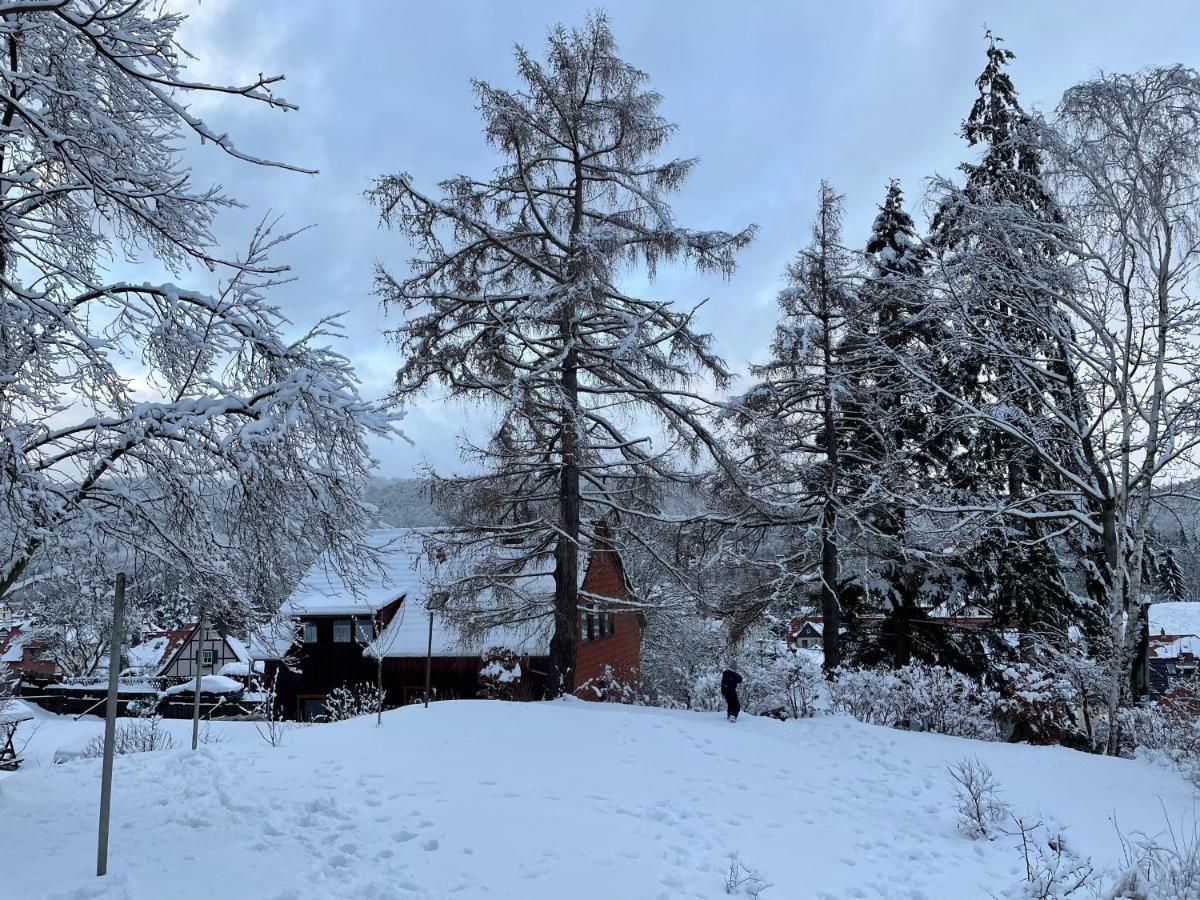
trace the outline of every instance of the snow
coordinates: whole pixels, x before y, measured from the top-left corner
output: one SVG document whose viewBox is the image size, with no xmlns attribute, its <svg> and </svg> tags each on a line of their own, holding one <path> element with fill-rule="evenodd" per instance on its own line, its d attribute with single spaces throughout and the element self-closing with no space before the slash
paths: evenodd
<svg viewBox="0 0 1200 900">
<path fill-rule="evenodd" d="M 834 716 L 786 723 L 746 716 L 733 726 L 722 715 L 573 702 L 529 704 L 457 700 L 388 712 L 380 729 L 371 718 L 295 729 L 281 748 L 268 747 L 247 723 L 228 723 L 223 743 L 117 759 L 109 875 L 100 882 L 93 875 L 100 766 L 97 759 L 23 769 L 0 782 L 0 862 L 5 895 L 32 900 L 253 897 L 281 900 L 315 897 L 369 900 L 520 897 L 525 900 L 722 898 L 730 852 L 773 884 L 761 900 L 867 897 L 981 900 L 1015 885 L 1023 870 L 1013 838 L 972 841 L 956 831 L 947 764 L 974 756 L 994 771 L 1005 799 L 1021 814 L 1061 822 L 1075 849 L 1103 866 L 1120 859 L 1118 831 L 1156 833 L 1193 815 L 1194 789 L 1173 771 L 1142 761 L 1112 759 L 1062 749 L 979 742 L 879 728 Z"/>
<path fill-rule="evenodd" d="M 201 693 L 223 694 L 238 693 L 244 690 L 244 686 L 239 682 L 223 675 L 203 675 L 200 679 L 200 687 Z M 167 688 L 161 693 L 168 696 L 185 693 L 192 693 L 194 686 L 194 679 L 190 679 L 184 683 Z"/>
<path fill-rule="evenodd" d="M 284 605 L 282 614 L 292 616 L 315 615 L 370 615 L 402 595 L 410 601 L 424 602 L 426 595 L 425 577 L 427 568 L 421 546 L 422 529 L 378 529 L 368 535 L 369 544 L 379 548 L 386 548 L 381 561 L 382 571 L 373 574 L 360 584 L 352 584 L 332 569 L 327 560 L 321 559 L 316 562 Z"/>
<path fill-rule="evenodd" d="M 1200 635 L 1200 602 L 1190 601 L 1186 602 L 1167 602 L 1151 604 L 1149 611 L 1149 634 L 1153 636 L 1162 634 L 1171 635 Z"/>
</svg>

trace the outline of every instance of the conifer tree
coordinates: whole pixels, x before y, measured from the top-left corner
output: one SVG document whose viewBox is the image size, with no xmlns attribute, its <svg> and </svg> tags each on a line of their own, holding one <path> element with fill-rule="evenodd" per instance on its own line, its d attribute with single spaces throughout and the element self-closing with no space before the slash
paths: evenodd
<svg viewBox="0 0 1200 900">
<path fill-rule="evenodd" d="M 701 418 L 708 405 L 691 387 L 701 377 L 722 387 L 729 376 L 706 336 L 694 330 L 692 310 L 679 310 L 667 299 L 634 297 L 620 285 L 626 268 L 640 263 L 652 277 L 659 263 L 678 260 L 728 276 L 753 232 L 695 231 L 677 224 L 665 198 L 684 183 L 696 160 L 661 160 L 658 155 L 676 128 L 658 114 L 659 95 L 647 87 L 647 75 L 620 59 L 606 18 L 598 14 L 581 30 L 553 29 L 543 63 L 518 46 L 515 59 L 524 87 L 512 91 L 474 83 L 489 142 L 502 156 L 501 166 L 486 177 L 457 176 L 442 183 L 440 198 L 420 191 L 406 173 L 380 178 L 369 193 L 385 224 L 400 229 L 419 249 L 405 279 L 379 268 L 376 289 L 386 305 L 407 315 L 394 335 L 403 355 L 395 393 L 413 399 L 436 383 L 452 397 L 487 404 L 499 413 L 486 444 L 465 448 L 483 471 L 474 477 L 437 482 L 456 509 L 456 530 L 440 539 L 450 610 L 468 626 L 508 623 L 550 632 L 550 694 L 573 690 L 582 556 L 598 545 L 638 546 L 638 523 L 656 516 L 656 491 L 669 482 L 693 479 L 677 463 L 677 456 L 716 447 Z M 606 531 L 595 523 L 620 516 L 621 527 Z M 584 605 L 594 609 L 601 599 L 582 596 Z M 541 588 L 552 573 L 553 597 Z"/>
<path fill-rule="evenodd" d="M 857 311 L 852 257 L 841 241 L 842 199 L 827 182 L 821 183 L 811 241 L 787 269 L 787 285 L 779 295 L 780 314 L 768 362 L 750 369 L 757 382 L 732 404 L 734 421 L 746 450 L 747 479 L 759 507 L 746 525 L 783 532 L 784 554 L 771 578 L 770 593 L 777 597 L 792 594 L 816 580 L 823 623 L 824 666 L 828 670 L 840 665 L 842 507 L 847 497 L 843 474 L 847 427 L 844 407 L 853 403 L 853 387 L 847 363 L 853 319 Z M 809 534 L 817 534 L 815 557 Z"/>
<path fill-rule="evenodd" d="M 1030 133 L 1030 118 L 1021 106 L 1006 67 L 1015 55 L 988 32 L 987 63 L 976 83 L 979 92 L 961 132 L 970 146 L 982 145 L 980 161 L 961 165 L 966 181 L 960 189 L 943 183 L 944 194 L 932 222 L 932 237 L 956 333 L 942 377 L 944 388 L 974 408 L 1011 422 L 1070 453 L 1058 427 L 1056 409 L 1080 401 L 1066 392 L 1072 376 L 1061 351 L 1061 329 L 1069 326 L 1057 308 L 1058 298 L 1069 290 L 1069 274 L 1061 259 L 1063 217 L 1042 175 L 1042 155 Z M 983 573 L 977 599 L 991 610 L 997 627 L 1019 629 L 1027 653 L 1035 633 L 1063 635 L 1081 611 L 1065 583 L 1055 548 L 1040 523 L 1044 505 L 1058 503 L 1060 473 L 1043 465 L 1044 459 L 1006 431 L 978 420 L 943 433 L 948 479 L 962 508 L 993 509 L 995 526 L 988 527 L 968 557 L 969 566 Z"/>
</svg>

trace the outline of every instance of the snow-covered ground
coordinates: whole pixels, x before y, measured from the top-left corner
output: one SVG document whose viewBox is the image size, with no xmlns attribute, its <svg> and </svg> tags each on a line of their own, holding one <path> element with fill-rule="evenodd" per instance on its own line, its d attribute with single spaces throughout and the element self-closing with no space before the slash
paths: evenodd
<svg viewBox="0 0 1200 900">
<path fill-rule="evenodd" d="M 1194 792 L 1183 778 L 1148 763 L 1095 757 L 1063 749 L 994 744 L 872 727 L 838 716 L 788 723 L 747 717 L 733 726 L 716 714 L 565 702 L 539 705 L 460 700 L 387 713 L 381 729 L 371 719 L 297 729 L 283 748 L 270 748 L 245 724 L 213 726 L 226 740 L 203 747 L 122 757 L 116 765 L 110 876 L 93 878 L 100 763 L 92 759 L 32 766 L 0 782 L 0 892 L 6 899 L 119 900 L 249 897 L 285 900 L 308 898 L 518 898 L 522 899 L 723 898 L 731 851 L 771 883 L 761 900 L 808 898 L 986 898 L 1016 883 L 1023 869 L 1012 838 L 972 841 L 956 832 L 948 763 L 975 756 L 993 769 L 1005 798 L 1020 813 L 1060 822 L 1076 852 L 1108 865 L 1120 856 L 1117 830 L 1162 832 L 1165 818 L 1194 822 Z M 44 761 L 57 739 L 78 739 L 78 724 L 53 719 L 38 734 L 36 759 Z M 188 723 L 170 723 L 182 743 Z"/>
</svg>

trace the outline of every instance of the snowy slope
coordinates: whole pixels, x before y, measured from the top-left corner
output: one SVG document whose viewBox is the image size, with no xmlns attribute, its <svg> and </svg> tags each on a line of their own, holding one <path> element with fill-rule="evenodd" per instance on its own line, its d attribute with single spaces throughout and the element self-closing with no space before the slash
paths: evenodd
<svg viewBox="0 0 1200 900">
<path fill-rule="evenodd" d="M 1146 763 L 1107 759 L 1064 750 L 984 743 L 883 729 L 836 717 L 785 723 L 747 718 L 732 726 L 719 715 L 565 702 L 533 705 L 461 700 L 390 712 L 381 729 L 368 720 L 300 729 L 280 750 L 238 739 L 222 745 L 121 758 L 116 768 L 111 874 L 103 883 L 92 877 L 99 764 L 86 760 L 24 772 L 0 781 L 0 893 L 7 898 L 176 898 L 252 897 L 279 900 L 310 898 L 518 898 L 522 900 L 723 897 L 728 852 L 735 851 L 774 884 L 761 899 L 884 897 L 970 900 L 1001 892 L 1019 877 L 1019 859 L 1009 838 L 974 843 L 955 831 L 946 764 L 973 755 L 995 770 L 1006 797 L 1019 811 L 1060 821 L 1078 851 L 1109 863 L 1119 855 L 1113 817 L 1125 832 L 1163 829 L 1163 804 L 1176 823 L 1193 810 L 1193 791 L 1182 778 Z"/>
</svg>

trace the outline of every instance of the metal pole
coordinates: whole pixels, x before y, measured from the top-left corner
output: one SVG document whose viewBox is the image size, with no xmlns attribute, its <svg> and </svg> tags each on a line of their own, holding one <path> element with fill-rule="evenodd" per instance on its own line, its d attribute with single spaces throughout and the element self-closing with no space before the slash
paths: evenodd
<svg viewBox="0 0 1200 900">
<path fill-rule="evenodd" d="M 428 707 L 431 688 L 431 668 L 434 609 L 430 606 L 429 613 L 429 622 L 427 652 L 427 657 L 424 704 L 426 709 Z"/>
<path fill-rule="evenodd" d="M 198 733 L 200 714 L 200 702 L 203 650 L 205 631 L 205 615 L 202 607 L 200 612 L 197 630 L 198 641 L 195 656 L 195 670 L 192 739 L 191 749 L 195 751 L 198 747 Z"/>
<path fill-rule="evenodd" d="M 116 579 L 110 647 L 109 678 L 104 741 L 97 858 L 97 877 L 105 876 L 107 868 L 112 779 L 120 663 L 123 638 L 124 598 L 125 594 L 125 573 L 117 572 Z"/>
</svg>

